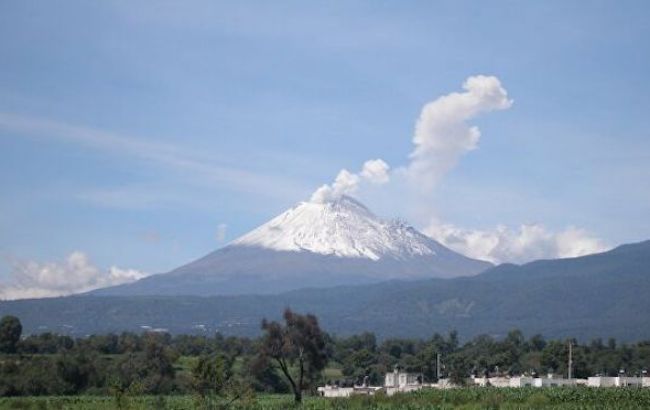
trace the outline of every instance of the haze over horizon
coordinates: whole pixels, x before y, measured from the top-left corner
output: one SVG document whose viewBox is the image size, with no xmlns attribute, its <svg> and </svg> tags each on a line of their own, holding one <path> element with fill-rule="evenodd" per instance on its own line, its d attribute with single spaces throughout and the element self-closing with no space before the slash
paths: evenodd
<svg viewBox="0 0 650 410">
<path fill-rule="evenodd" d="M 66 1 L 54 4 L 27 1 L 0 4 L 0 223 L 0 299 L 73 293 L 119 283 L 170 270 L 222 246 L 301 201 L 324 201 L 350 193 L 382 217 L 400 217 L 450 248 L 471 257 L 498 263 L 583 255 L 650 238 L 650 143 L 646 113 L 650 107 L 649 7 L 646 2 L 596 3 L 587 8 L 580 2 L 510 4 L 499 9 L 477 3 L 422 3 L 413 8 L 374 3 L 284 3 L 275 7 L 262 3 L 100 3 Z"/>
</svg>

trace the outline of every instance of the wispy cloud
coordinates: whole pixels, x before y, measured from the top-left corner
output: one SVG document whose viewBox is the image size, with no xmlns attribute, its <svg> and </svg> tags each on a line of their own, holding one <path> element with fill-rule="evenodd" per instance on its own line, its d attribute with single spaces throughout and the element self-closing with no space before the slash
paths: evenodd
<svg viewBox="0 0 650 410">
<path fill-rule="evenodd" d="M 217 226 L 216 233 L 216 237 L 217 243 L 221 244 L 222 243 L 226 240 L 227 230 L 227 225 L 223 223 L 221 223 Z"/>
<path fill-rule="evenodd" d="M 145 161 L 185 175 L 190 183 L 205 185 L 237 191 L 276 198 L 297 197 L 308 192 L 308 188 L 298 181 L 284 177 L 255 172 L 242 168 L 219 164 L 219 159 L 206 153 L 194 151 L 171 144 L 154 141 L 148 141 L 139 137 L 124 135 L 94 128 L 68 124 L 52 120 L 3 112 L 0 112 L 0 128 L 18 135 L 41 139 L 56 139 L 63 142 L 72 143 L 120 156 L 128 156 L 135 160 Z"/>
</svg>

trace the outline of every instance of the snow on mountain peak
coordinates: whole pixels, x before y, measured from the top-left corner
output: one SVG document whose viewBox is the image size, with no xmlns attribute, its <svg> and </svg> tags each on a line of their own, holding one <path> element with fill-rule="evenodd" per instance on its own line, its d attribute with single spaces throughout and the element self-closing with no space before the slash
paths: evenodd
<svg viewBox="0 0 650 410">
<path fill-rule="evenodd" d="M 321 254 L 345 257 L 365 258 L 376 260 L 387 257 L 397 259 L 426 255 L 434 255 L 442 247 L 436 242 L 403 223 L 383 220 L 377 217 L 364 205 L 348 196 L 343 195 L 336 199 L 322 202 L 302 202 L 266 223 L 232 242 L 230 246 L 250 246 L 285 251 L 308 251 Z"/>
</svg>

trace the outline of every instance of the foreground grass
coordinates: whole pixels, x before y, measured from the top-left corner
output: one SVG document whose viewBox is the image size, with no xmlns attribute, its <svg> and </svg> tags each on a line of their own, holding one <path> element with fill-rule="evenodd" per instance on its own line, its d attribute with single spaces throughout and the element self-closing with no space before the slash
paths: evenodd
<svg viewBox="0 0 650 410">
<path fill-rule="evenodd" d="M 290 395 L 262 395 L 233 403 L 227 408 L 273 410 L 296 408 L 316 410 L 337 409 L 525 409 L 650 409 L 650 389 L 615 389 L 561 388 L 536 389 L 532 388 L 512 389 L 480 388 L 467 388 L 442 391 L 431 390 L 388 397 L 381 395 L 370 397 L 357 396 L 349 399 L 327 399 L 316 397 L 305 397 L 304 403 L 297 407 L 293 403 Z M 204 400 L 194 396 L 143 396 L 127 397 L 87 396 L 0 398 L 0 409 L 139 409 L 214 409 L 225 408 L 223 401 L 213 400 Z"/>
</svg>

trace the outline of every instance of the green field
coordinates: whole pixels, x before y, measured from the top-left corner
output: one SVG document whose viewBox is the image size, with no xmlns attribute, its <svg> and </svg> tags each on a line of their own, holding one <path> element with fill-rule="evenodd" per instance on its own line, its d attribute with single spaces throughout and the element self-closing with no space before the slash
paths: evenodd
<svg viewBox="0 0 650 410">
<path fill-rule="evenodd" d="M 304 403 L 297 407 L 293 405 L 291 395 L 261 395 L 231 404 L 228 408 L 243 409 L 277 409 L 298 408 L 319 410 L 320 409 L 529 409 L 650 409 L 650 389 L 615 389 L 561 388 L 536 389 L 532 388 L 512 389 L 480 388 L 465 388 L 442 391 L 431 390 L 415 393 L 397 395 L 390 397 L 380 395 L 373 397 L 356 397 L 349 399 L 327 399 L 315 397 L 306 397 Z M 145 396 L 127 397 L 85 396 L 0 398 L 0 409 L 175 409 L 215 409 L 222 408 L 223 403 L 217 400 L 203 401 L 197 396 Z"/>
</svg>

